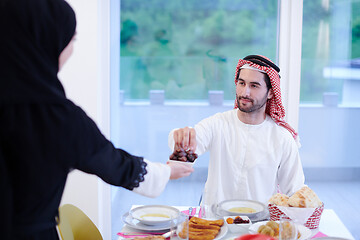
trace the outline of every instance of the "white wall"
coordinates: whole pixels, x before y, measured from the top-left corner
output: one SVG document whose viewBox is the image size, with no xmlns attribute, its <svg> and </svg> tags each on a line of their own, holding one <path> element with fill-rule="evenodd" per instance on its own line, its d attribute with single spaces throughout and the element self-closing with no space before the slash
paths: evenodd
<svg viewBox="0 0 360 240">
<path fill-rule="evenodd" d="M 100 80 L 105 82 L 105 87 L 109 79 L 103 78 L 100 58 L 103 57 L 101 53 L 102 35 L 105 30 L 98 26 L 103 21 L 100 21 L 101 11 L 100 5 L 97 0 L 68 0 L 68 2 L 73 8 L 76 14 L 77 20 L 77 35 L 73 55 L 64 66 L 59 75 L 59 77 L 65 88 L 67 97 L 83 108 L 88 115 L 95 121 L 106 136 L 109 136 L 108 131 L 103 117 L 107 118 L 102 109 L 103 103 L 102 98 L 104 95 L 103 89 L 98 86 L 103 86 Z M 93 221 L 101 230 L 102 210 L 99 206 L 103 205 L 101 201 L 101 193 L 103 190 L 103 186 L 98 177 L 75 170 L 69 174 L 61 204 L 70 203 L 75 205 L 82 209 Z M 110 239 L 110 237 L 102 231 L 103 239 Z M 102 4 L 106 3 L 106 0 L 101 0 Z"/>
</svg>

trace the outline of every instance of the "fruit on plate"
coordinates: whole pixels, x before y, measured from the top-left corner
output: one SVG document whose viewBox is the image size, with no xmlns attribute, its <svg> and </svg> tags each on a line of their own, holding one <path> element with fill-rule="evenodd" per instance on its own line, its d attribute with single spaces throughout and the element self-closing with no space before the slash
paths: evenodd
<svg viewBox="0 0 360 240">
<path fill-rule="evenodd" d="M 279 227 L 280 227 L 279 223 L 278 223 L 274 221 L 269 221 L 265 224 L 260 226 L 257 231 L 260 234 L 266 235 L 272 237 L 278 238 L 279 236 Z M 292 234 L 292 229 L 290 224 L 288 223 L 290 222 L 283 222 L 282 224 L 281 222 L 283 229 L 283 234 L 285 234 L 291 236 Z M 300 232 L 298 232 L 297 235 L 298 240 L 301 236 Z"/>
<path fill-rule="evenodd" d="M 191 150 L 190 149 L 186 150 L 180 147 L 176 147 L 174 150 L 174 152 L 170 155 L 169 159 L 172 160 L 184 162 L 192 162 L 192 163 L 197 159 L 198 155 Z"/>
<path fill-rule="evenodd" d="M 244 223 L 247 224 L 251 222 L 247 219 L 244 219 L 239 216 L 234 217 L 236 218 L 228 217 L 226 220 L 227 223 L 230 224 L 242 224 Z"/>
</svg>

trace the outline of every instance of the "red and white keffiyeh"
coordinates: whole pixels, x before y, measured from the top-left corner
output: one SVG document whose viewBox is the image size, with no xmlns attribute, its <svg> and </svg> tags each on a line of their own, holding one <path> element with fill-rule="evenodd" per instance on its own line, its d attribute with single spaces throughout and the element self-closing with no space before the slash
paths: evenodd
<svg viewBox="0 0 360 240">
<path fill-rule="evenodd" d="M 277 71 L 264 62 L 266 66 L 262 66 L 250 60 L 239 59 L 236 69 L 235 76 L 235 84 L 236 84 L 239 71 L 242 66 L 246 64 L 259 70 L 265 72 L 269 76 L 271 85 L 273 90 L 273 97 L 268 100 L 265 111 L 278 125 L 283 127 L 287 129 L 292 135 L 298 144 L 298 135 L 294 129 L 284 120 L 285 114 L 285 109 L 282 103 L 281 96 L 280 81 L 280 77 Z M 259 55 L 259 58 L 264 58 L 272 63 L 268 58 Z M 238 108 L 236 99 L 234 108 Z M 255 59 L 258 61 L 260 59 Z"/>
</svg>

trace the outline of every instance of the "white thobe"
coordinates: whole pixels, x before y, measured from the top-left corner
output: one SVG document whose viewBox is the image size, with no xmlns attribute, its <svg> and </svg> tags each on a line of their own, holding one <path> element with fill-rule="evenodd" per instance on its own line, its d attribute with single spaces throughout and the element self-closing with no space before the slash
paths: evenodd
<svg viewBox="0 0 360 240">
<path fill-rule="evenodd" d="M 247 199 L 259 201 L 266 204 L 272 195 L 278 191 L 278 187 L 281 192 L 290 195 L 299 189 L 304 185 L 304 176 L 297 145 L 289 131 L 278 125 L 267 115 L 265 120 L 261 124 L 255 125 L 245 124 L 238 119 L 237 112 L 237 108 L 229 111 L 216 114 L 199 122 L 194 128 L 196 132 L 197 147 L 195 152 L 200 155 L 207 151 L 210 151 L 210 156 L 208 170 L 208 177 L 205 186 L 202 198 L 203 203 L 211 205 L 216 204 L 224 200 L 235 199 Z M 173 133 L 175 129 L 169 133 L 169 146 L 172 150 L 174 146 Z"/>
</svg>

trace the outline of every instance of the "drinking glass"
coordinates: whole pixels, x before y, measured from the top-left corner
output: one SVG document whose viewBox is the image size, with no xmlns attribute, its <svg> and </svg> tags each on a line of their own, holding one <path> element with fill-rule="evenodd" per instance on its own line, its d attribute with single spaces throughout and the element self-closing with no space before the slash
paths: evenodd
<svg viewBox="0 0 360 240">
<path fill-rule="evenodd" d="M 211 205 L 203 203 L 201 203 L 200 206 L 200 210 L 201 216 L 199 217 L 204 218 L 206 218 L 211 219 L 215 217 L 214 213 L 212 212 Z"/>
<path fill-rule="evenodd" d="M 297 240 L 298 238 L 298 231 L 296 225 L 297 224 L 293 221 L 283 217 L 280 217 L 279 230 L 279 240 Z"/>
<path fill-rule="evenodd" d="M 176 240 L 183 239 L 188 240 L 189 238 L 189 216 L 183 213 L 180 213 L 179 217 L 176 219 L 174 219 L 171 221 L 170 228 L 171 233 L 170 238 L 172 240 Z"/>
</svg>

